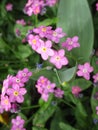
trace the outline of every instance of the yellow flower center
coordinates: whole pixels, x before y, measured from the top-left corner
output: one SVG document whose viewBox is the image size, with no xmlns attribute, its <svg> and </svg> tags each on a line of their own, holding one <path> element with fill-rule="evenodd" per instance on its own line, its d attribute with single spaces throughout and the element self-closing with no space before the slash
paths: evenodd
<svg viewBox="0 0 98 130">
<path fill-rule="evenodd" d="M 44 83 L 44 80 L 41 80 L 41 83 Z"/>
<path fill-rule="evenodd" d="M 50 87 L 52 86 L 47 86 L 48 89 L 52 88 Z"/>
<path fill-rule="evenodd" d="M 7 106 L 8 104 L 8 100 L 6 99 L 5 98 L 4 102 Z"/>
<path fill-rule="evenodd" d="M 44 52 L 48 51 L 47 50 L 47 48 L 43 47 L 42 50 Z"/>
<path fill-rule="evenodd" d="M 56 60 L 59 61 L 60 59 L 59 55 L 58 57 L 57 55 Z"/>
<path fill-rule="evenodd" d="M 57 36 L 57 32 L 53 32 L 53 36 Z"/>
<path fill-rule="evenodd" d="M 46 32 L 46 27 L 43 27 L 42 30 L 42 32 Z"/>
<path fill-rule="evenodd" d="M 86 73 L 87 71 L 87 69 L 83 69 L 83 73 Z"/>
<path fill-rule="evenodd" d="M 70 40 L 69 45 L 72 45 L 74 43 L 71 41 Z"/>
<path fill-rule="evenodd" d="M 33 39 L 32 42 L 34 44 L 36 44 L 36 39 Z"/>
<path fill-rule="evenodd" d="M 18 96 L 19 94 L 19 92 L 18 91 L 14 91 L 13 95 L 14 93 L 14 96 Z"/>
</svg>

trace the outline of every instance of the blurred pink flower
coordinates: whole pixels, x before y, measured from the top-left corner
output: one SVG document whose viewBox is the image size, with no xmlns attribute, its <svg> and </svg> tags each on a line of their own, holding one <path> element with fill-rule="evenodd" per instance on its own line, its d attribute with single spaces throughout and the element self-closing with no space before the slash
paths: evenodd
<svg viewBox="0 0 98 130">
<path fill-rule="evenodd" d="M 90 73 L 93 72 L 93 67 L 89 65 L 91 64 L 87 62 L 83 65 L 80 65 L 79 63 L 78 68 L 80 70 L 77 71 L 77 75 L 81 77 L 82 76 L 87 80 L 91 79 L 90 78 Z"/>
<path fill-rule="evenodd" d="M 96 4 L 96 9 L 98 12 L 98 1 Z"/>
<path fill-rule="evenodd" d="M 51 57 L 49 61 L 57 67 L 55 68 L 61 69 L 63 65 L 67 65 L 68 63 L 68 59 L 64 56 L 65 52 L 62 48 L 61 50 L 57 51 L 54 51 L 54 55 Z"/>
<path fill-rule="evenodd" d="M 25 23 L 24 19 L 19 19 L 21 20 L 16 20 L 16 23 L 19 24 L 24 25 L 22 26 L 26 25 L 26 21 Z"/>
<path fill-rule="evenodd" d="M 12 122 L 12 125 L 11 130 L 26 130 L 24 127 L 23 129 L 25 121 L 19 116 L 15 117 L 17 118 L 13 118 L 11 122 Z"/>
<path fill-rule="evenodd" d="M 64 94 L 64 91 L 59 88 L 58 88 L 54 90 L 54 93 L 55 97 L 60 98 L 62 98 Z"/>
<path fill-rule="evenodd" d="M 93 74 L 94 83 L 97 83 L 98 81 L 98 74 L 97 72 L 94 76 Z"/>
<path fill-rule="evenodd" d="M 81 88 L 77 86 L 73 86 L 72 89 L 72 94 L 75 94 L 73 95 L 78 96 L 79 94 L 82 90 Z"/>
<path fill-rule="evenodd" d="M 71 38 L 68 37 L 65 42 L 62 43 L 62 47 L 64 47 L 69 51 L 73 49 L 73 48 L 80 47 L 80 44 L 78 42 L 78 36 L 73 36 L 75 37 Z"/>
<path fill-rule="evenodd" d="M 55 5 L 58 1 L 59 0 L 46 0 L 46 5 L 51 7 Z"/>
<path fill-rule="evenodd" d="M 9 96 L 5 96 L 1 95 L 1 105 L 2 107 L 5 111 L 9 111 L 11 108 L 11 103 L 9 98 L 7 97 Z"/>
<path fill-rule="evenodd" d="M 6 4 L 6 7 L 5 7 L 7 11 L 12 11 L 13 9 L 13 4 L 11 3 Z"/>
</svg>

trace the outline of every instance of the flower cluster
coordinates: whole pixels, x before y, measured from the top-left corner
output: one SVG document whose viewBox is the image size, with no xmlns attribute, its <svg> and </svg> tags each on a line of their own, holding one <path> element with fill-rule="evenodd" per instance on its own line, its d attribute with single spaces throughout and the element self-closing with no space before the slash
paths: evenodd
<svg viewBox="0 0 98 130">
<path fill-rule="evenodd" d="M 55 89 L 56 85 L 55 83 L 51 83 L 50 80 L 47 80 L 49 79 L 43 76 L 40 76 L 38 80 L 37 81 L 36 87 L 38 92 L 41 94 L 41 98 L 45 101 L 47 101 L 49 97 L 50 92 L 51 93 L 54 93 L 55 97 L 62 98 L 62 97 L 64 93 L 64 91 L 63 91 L 59 88 Z"/>
<path fill-rule="evenodd" d="M 57 3 L 57 0 L 28 0 L 28 1 L 25 6 L 24 9 L 24 13 L 25 13 L 29 16 L 31 16 L 33 13 L 35 15 L 40 14 L 44 14 L 46 10 L 47 5 L 48 6 L 52 7 L 53 6 Z"/>
<path fill-rule="evenodd" d="M 12 121 L 12 125 L 11 130 L 26 130 L 24 127 L 24 125 L 25 121 L 19 116 L 15 117 L 17 118 L 12 119 L 11 123 Z"/>
<path fill-rule="evenodd" d="M 9 75 L 8 74 L 7 79 L 6 78 L 3 82 L 2 92 L 1 94 L 0 109 L 0 113 L 3 113 L 4 109 L 6 111 L 11 111 L 12 108 L 13 110 L 13 104 L 15 107 L 15 105 L 17 106 L 18 104 L 23 102 L 24 100 L 24 96 L 26 93 L 27 92 L 25 88 L 24 87 L 25 83 L 30 79 L 28 78 L 32 75 L 32 71 L 31 73 L 27 68 L 22 69 L 24 70 L 19 70 L 17 74 L 16 75 L 16 76 Z"/>
<path fill-rule="evenodd" d="M 61 30 L 63 29 L 59 27 L 54 30 L 53 30 L 51 26 L 41 26 L 37 28 L 32 29 L 34 30 L 29 30 L 29 32 L 27 36 L 27 40 L 30 45 L 34 51 L 35 51 L 39 54 L 40 54 L 43 60 L 48 60 L 49 58 L 49 62 L 53 64 L 53 66 L 54 64 L 56 68 L 61 69 L 62 67 L 63 66 L 68 64 L 68 60 L 66 56 L 65 55 L 65 50 L 63 49 L 58 50 L 54 49 L 56 44 L 58 44 L 63 37 L 67 35 Z"/>
</svg>

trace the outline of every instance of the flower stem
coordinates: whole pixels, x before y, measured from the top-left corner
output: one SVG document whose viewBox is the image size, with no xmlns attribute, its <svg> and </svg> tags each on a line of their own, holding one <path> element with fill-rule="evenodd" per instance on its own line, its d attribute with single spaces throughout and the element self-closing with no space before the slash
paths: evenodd
<svg viewBox="0 0 98 130">
<path fill-rule="evenodd" d="M 36 106 L 25 107 L 19 108 L 22 110 L 30 109 L 34 108 L 38 108 L 40 106 L 38 105 L 34 105 Z"/>
<path fill-rule="evenodd" d="M 62 83 L 60 79 L 56 68 L 54 68 L 54 70 L 58 79 L 59 82 L 62 86 Z"/>
</svg>

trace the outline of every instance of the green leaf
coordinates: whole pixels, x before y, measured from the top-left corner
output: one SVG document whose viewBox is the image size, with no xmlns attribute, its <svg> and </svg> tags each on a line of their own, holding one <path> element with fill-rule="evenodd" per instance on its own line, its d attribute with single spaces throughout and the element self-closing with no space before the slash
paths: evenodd
<svg viewBox="0 0 98 130">
<path fill-rule="evenodd" d="M 98 62 L 98 57 L 94 56 L 92 58 L 92 63 L 91 63 L 94 69 L 94 71 L 92 72 L 97 73 L 98 71 L 98 65 L 95 63 Z"/>
<path fill-rule="evenodd" d="M 32 53 L 32 52 L 29 46 L 27 45 L 19 45 L 18 47 L 18 51 L 14 53 L 16 53 L 16 57 L 17 55 L 21 60 L 21 58 L 24 59 L 31 55 Z"/>
<path fill-rule="evenodd" d="M 93 112 L 93 116 L 92 114 L 93 118 L 94 118 L 98 119 L 98 115 L 96 113 L 96 106 L 98 106 L 98 93 L 96 96 L 96 94 L 98 91 L 98 86 L 95 87 L 94 85 L 93 88 L 91 99 L 91 107 Z"/>
<path fill-rule="evenodd" d="M 24 38 L 28 32 L 28 30 L 34 29 L 33 28 L 33 26 L 23 26 L 19 24 L 16 24 L 14 28 L 14 32 L 16 33 L 16 29 L 19 29 L 21 33 L 21 36 Z"/>
<path fill-rule="evenodd" d="M 38 111 L 37 111 L 34 117 L 33 122 L 34 127 L 35 126 L 39 126 L 44 127 L 44 126 L 46 122 L 53 114 L 57 107 L 57 105 L 53 105 L 52 102 L 52 97 L 53 99 L 52 95 L 51 95 L 46 103 L 45 101 L 43 105 Z"/>
<path fill-rule="evenodd" d="M 75 76 L 77 66 L 76 68 L 76 66 L 65 70 L 62 70 L 58 71 L 58 74 L 62 83 L 64 82 L 68 82 L 69 81 Z"/>
<path fill-rule="evenodd" d="M 84 90 L 91 86 L 92 82 L 84 79 L 82 78 L 77 79 L 73 80 L 69 85 L 70 85 L 72 89 L 72 86 L 78 86 L 83 90 Z"/>
<path fill-rule="evenodd" d="M 55 24 L 57 22 L 57 18 L 52 18 L 54 19 L 46 19 L 41 22 L 38 22 L 40 23 L 36 26 L 43 26 L 41 25 L 48 26 L 52 24 Z"/>
<path fill-rule="evenodd" d="M 77 129 L 76 129 L 69 125 L 62 122 L 60 124 L 59 122 L 60 130 L 79 130 Z"/>
<path fill-rule="evenodd" d="M 64 117 L 64 112 L 63 114 L 62 110 L 60 110 L 59 106 L 56 110 L 56 111 L 51 122 L 51 125 L 50 130 L 60 130 L 59 123 L 63 121 Z"/>
<path fill-rule="evenodd" d="M 32 130 L 48 130 L 46 128 L 36 127 L 32 127 Z"/>
<path fill-rule="evenodd" d="M 89 60 L 89 58 L 91 54 L 93 48 L 94 38 L 94 31 L 93 26 L 92 19 L 89 7 L 87 0 L 61 0 L 59 5 L 58 14 L 58 22 L 57 26 L 63 28 L 63 31 L 67 33 L 68 37 L 72 37 L 76 35 L 80 37 L 79 38 L 80 48 L 77 48 L 72 51 L 72 54 L 79 60 L 81 58 L 82 58 L 84 62 L 85 61 Z"/>
</svg>

